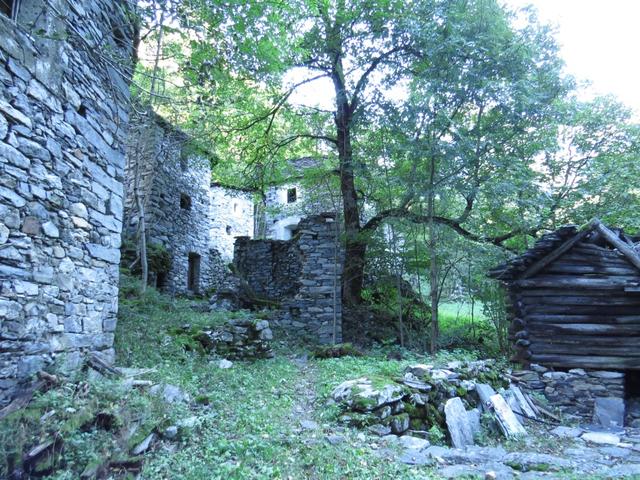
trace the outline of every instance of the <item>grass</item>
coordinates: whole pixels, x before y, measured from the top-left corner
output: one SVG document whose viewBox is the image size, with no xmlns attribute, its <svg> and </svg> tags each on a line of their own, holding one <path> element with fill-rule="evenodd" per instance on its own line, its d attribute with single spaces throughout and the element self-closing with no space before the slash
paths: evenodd
<svg viewBox="0 0 640 480">
<path fill-rule="evenodd" d="M 0 478 L 9 477 L 9 467 L 20 465 L 22 455 L 48 438 L 63 438 L 63 447 L 52 454 L 44 478 L 63 480 L 80 478 L 82 473 L 104 464 L 107 459 L 124 460 L 131 457 L 131 449 L 153 431 L 160 436 L 165 429 L 186 419 L 194 419 L 190 428 L 181 428 L 177 440 L 162 440 L 146 453 L 138 479 L 262 479 L 272 478 L 311 479 L 430 478 L 430 470 L 391 462 L 377 454 L 378 446 L 359 432 L 336 423 L 337 409 L 326 404 L 330 391 L 340 382 L 358 375 L 396 376 L 409 361 L 386 360 L 383 349 L 371 357 L 348 357 L 324 360 L 310 358 L 303 369 L 293 361 L 306 349 L 303 344 L 275 341 L 276 358 L 251 362 L 235 362 L 231 369 L 218 369 L 219 358 L 187 347 L 172 331 L 186 324 L 194 328 L 213 327 L 243 313 L 200 313 L 191 308 L 196 301 L 165 298 L 152 289 L 140 296 L 136 294 L 136 284 L 124 279 L 116 338 L 117 366 L 134 368 L 152 368 L 153 372 L 142 377 L 155 383 L 177 385 L 195 401 L 167 405 L 144 388 L 128 388 L 119 380 L 89 378 L 86 374 L 65 380 L 59 387 L 37 395 L 28 407 L 10 416 L 0 424 Z M 300 428 L 300 407 L 305 410 L 304 416 L 319 423 L 319 429 L 306 431 Z M 114 424 L 108 428 L 96 426 L 96 418 L 105 413 L 113 414 Z M 344 436 L 343 443 L 333 445 L 326 440 L 332 434 Z M 110 470 L 111 478 L 129 478 L 127 472 Z M 311 403 L 305 393 L 313 395 L 315 401 Z M 285 337 L 276 333 L 276 339 Z"/>
</svg>

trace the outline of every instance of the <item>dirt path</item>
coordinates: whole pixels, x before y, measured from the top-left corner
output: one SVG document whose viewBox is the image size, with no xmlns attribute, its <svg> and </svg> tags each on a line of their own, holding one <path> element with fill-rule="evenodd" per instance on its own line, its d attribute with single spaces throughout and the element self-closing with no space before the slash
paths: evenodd
<svg viewBox="0 0 640 480">
<path fill-rule="evenodd" d="M 291 424 L 294 425 L 294 429 L 300 433 L 307 431 L 313 431 L 321 429 L 314 417 L 316 404 L 317 395 L 315 385 L 315 370 L 306 355 L 293 358 L 292 361 L 297 367 L 299 371 L 299 375 L 296 384 L 292 387 L 294 388 L 296 401 L 292 409 L 291 416 Z"/>
</svg>

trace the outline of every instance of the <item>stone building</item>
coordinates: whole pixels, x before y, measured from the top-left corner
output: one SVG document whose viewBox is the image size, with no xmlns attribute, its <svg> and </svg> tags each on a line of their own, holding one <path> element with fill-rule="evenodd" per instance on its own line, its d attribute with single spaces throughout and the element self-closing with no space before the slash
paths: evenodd
<svg viewBox="0 0 640 480">
<path fill-rule="evenodd" d="M 55 363 L 62 368 L 76 368 L 87 351 L 102 352 L 107 361 L 113 357 L 112 345 L 116 323 L 120 237 L 122 224 L 124 149 L 128 116 L 128 66 L 131 62 L 133 31 L 124 0 L 93 0 L 89 2 L 44 2 L 6 0 L 0 3 L 0 378 L 0 404 L 5 402 L 38 371 Z"/>
<path fill-rule="evenodd" d="M 162 245 L 169 254 L 171 261 L 168 271 L 152 271 L 151 279 L 159 289 L 175 294 L 204 293 L 224 279 L 233 256 L 233 243 L 235 236 L 253 236 L 253 202 L 251 193 L 211 183 L 211 166 L 205 152 L 194 152 L 187 136 L 155 114 L 150 114 L 150 118 L 138 117 L 132 119 L 127 156 L 127 176 L 125 212 L 126 237 L 134 241 L 139 234 L 139 212 L 136 191 L 144 211 L 146 235 L 149 246 Z"/>
<path fill-rule="evenodd" d="M 320 172 L 321 164 L 319 160 L 314 158 L 305 157 L 290 161 L 283 181 L 272 184 L 266 191 L 263 205 L 264 213 L 262 224 L 256 227 L 256 231 L 261 233 L 264 238 L 280 240 L 290 240 L 298 228 L 298 225 L 303 218 L 323 212 L 331 212 L 341 205 L 340 194 L 332 189 L 331 183 L 327 181 L 327 175 Z M 314 169 L 319 171 L 316 179 L 303 179 L 303 172 Z"/>
<path fill-rule="evenodd" d="M 257 296 L 280 306 L 275 323 L 288 329 L 304 333 L 320 343 L 342 342 L 342 305 L 341 288 L 344 253 L 333 213 L 325 213 L 304 218 L 299 224 L 295 237 L 289 240 L 253 240 L 242 236 L 235 241 L 234 270 L 245 280 Z"/>
</svg>

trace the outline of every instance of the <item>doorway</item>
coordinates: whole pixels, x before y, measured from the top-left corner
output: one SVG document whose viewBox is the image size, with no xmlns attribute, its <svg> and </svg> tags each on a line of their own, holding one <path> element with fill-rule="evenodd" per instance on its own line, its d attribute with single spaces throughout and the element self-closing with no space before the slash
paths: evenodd
<svg viewBox="0 0 640 480">
<path fill-rule="evenodd" d="M 187 289 L 191 292 L 198 294 L 199 292 L 199 284 L 201 255 L 192 252 L 188 254 L 188 268 Z"/>
</svg>

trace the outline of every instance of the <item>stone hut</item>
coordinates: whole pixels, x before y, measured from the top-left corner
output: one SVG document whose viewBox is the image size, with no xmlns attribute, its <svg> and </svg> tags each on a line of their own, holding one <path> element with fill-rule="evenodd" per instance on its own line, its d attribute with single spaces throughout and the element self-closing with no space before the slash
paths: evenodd
<svg viewBox="0 0 640 480">
<path fill-rule="evenodd" d="M 509 294 L 511 319 L 510 333 L 516 353 L 513 359 L 527 367 L 532 363 L 554 371 L 545 376 L 549 393 L 558 390 L 555 380 L 561 380 L 562 388 L 571 390 L 570 385 L 575 382 L 582 391 L 571 393 L 576 398 L 587 398 L 596 391 L 595 396 L 619 396 L 626 388 L 627 395 L 637 394 L 638 372 L 640 368 L 640 322 L 640 258 L 635 240 L 620 230 L 608 228 L 596 219 L 581 229 L 571 225 L 544 236 L 530 249 L 523 254 L 492 270 L 489 276 L 505 283 Z"/>
<path fill-rule="evenodd" d="M 203 293 L 223 281 L 228 273 L 227 265 L 231 262 L 234 237 L 253 235 L 253 202 L 251 193 L 211 183 L 211 165 L 206 153 L 194 150 L 188 136 L 153 113 L 151 118 L 135 118 L 131 123 L 127 159 L 127 181 L 125 211 L 126 238 L 135 242 L 140 232 L 138 204 L 143 206 L 147 242 L 151 247 L 162 246 L 168 253 L 171 260 L 168 270 L 151 272 L 151 280 L 160 289 L 175 294 Z"/>
<path fill-rule="evenodd" d="M 94 0 L 90 2 L 32 2 L 9 0 L 0 3 L 0 263 L 0 404 L 5 402 L 38 371 L 53 364 L 70 369 L 78 367 L 86 351 L 102 352 L 107 362 L 115 356 L 112 347 L 116 323 L 120 237 L 122 226 L 124 155 L 128 112 L 128 75 L 132 54 L 133 29 L 127 11 L 128 3 L 122 0 Z"/>
<path fill-rule="evenodd" d="M 237 273 L 249 286 L 255 295 L 278 305 L 279 309 L 275 323 L 289 330 L 307 334 L 320 343 L 342 342 L 342 313 L 341 288 L 344 253 L 339 238 L 333 213 L 325 213 L 305 218 L 301 222 L 293 238 L 289 240 L 253 240 L 241 236 L 235 242 L 234 266 Z"/>
</svg>

